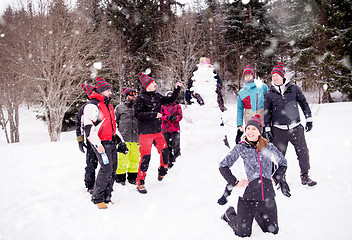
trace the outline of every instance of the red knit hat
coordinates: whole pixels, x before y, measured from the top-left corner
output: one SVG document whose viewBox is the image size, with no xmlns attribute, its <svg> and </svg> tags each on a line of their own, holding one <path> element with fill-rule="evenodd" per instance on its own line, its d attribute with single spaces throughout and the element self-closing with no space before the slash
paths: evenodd
<svg viewBox="0 0 352 240">
<path fill-rule="evenodd" d="M 146 89 L 150 84 L 151 83 L 154 81 L 155 81 L 155 80 L 147 75 L 143 74 L 144 73 L 139 73 L 139 79 L 141 83 L 143 88 Z"/>
<path fill-rule="evenodd" d="M 253 76 L 254 76 L 254 72 L 252 68 L 251 68 L 249 64 L 247 65 L 246 66 L 243 71 L 243 77 L 244 79 L 245 75 L 250 74 Z"/>
<path fill-rule="evenodd" d="M 123 87 L 122 90 L 122 95 L 126 95 L 131 89 L 128 87 Z"/>
<path fill-rule="evenodd" d="M 247 122 L 246 126 L 252 125 L 256 127 L 262 135 L 263 131 L 263 124 L 260 119 L 261 116 L 258 114 L 257 114 Z"/>
<path fill-rule="evenodd" d="M 280 75 L 282 78 L 286 78 L 283 76 L 285 75 L 284 64 L 281 62 L 279 62 L 273 69 L 271 72 L 271 75 L 275 74 L 275 73 Z"/>
<path fill-rule="evenodd" d="M 94 86 L 87 84 L 82 84 L 81 86 L 86 93 L 89 98 L 91 94 L 95 88 Z"/>
<path fill-rule="evenodd" d="M 104 80 L 103 78 L 99 77 L 97 77 L 96 80 L 97 81 L 96 85 L 96 89 L 98 93 L 100 93 L 106 90 L 107 90 L 111 89 L 111 85 Z"/>
</svg>

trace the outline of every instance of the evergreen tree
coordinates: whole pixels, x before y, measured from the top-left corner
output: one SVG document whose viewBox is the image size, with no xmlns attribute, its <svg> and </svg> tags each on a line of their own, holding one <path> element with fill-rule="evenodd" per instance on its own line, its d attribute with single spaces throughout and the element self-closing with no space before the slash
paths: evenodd
<svg viewBox="0 0 352 240">
<path fill-rule="evenodd" d="M 241 79 L 242 69 L 246 64 L 250 64 L 255 70 L 259 78 L 260 77 L 264 77 L 268 75 L 272 66 L 272 61 L 275 51 L 269 51 L 271 47 L 270 40 L 274 38 L 274 36 L 269 29 L 267 16 L 266 1 L 253 0 L 246 4 L 241 1 L 235 1 L 229 5 L 227 16 L 225 23 L 226 29 L 225 38 L 228 45 L 228 55 L 227 60 L 235 64 L 233 71 L 235 77 L 238 81 L 238 88 L 240 88 L 242 83 Z"/>
<path fill-rule="evenodd" d="M 321 37 L 321 41 L 315 47 L 320 50 L 320 61 L 319 61 L 322 71 L 322 83 L 327 83 L 329 86 L 331 91 L 337 90 L 347 95 L 352 100 L 352 65 L 351 67 L 352 54 L 352 2 L 344 0 L 316 0 L 321 12 L 320 17 L 321 20 L 317 23 L 316 29 Z"/>
<path fill-rule="evenodd" d="M 107 9 L 107 13 L 113 27 L 119 32 L 123 34 L 123 40 L 127 48 L 127 51 L 132 55 L 131 64 L 136 68 L 135 73 L 136 79 L 138 79 L 138 72 L 149 68 L 155 70 L 162 59 L 162 54 L 157 46 L 157 40 L 163 27 L 172 27 L 172 22 L 175 18 L 174 14 L 171 9 L 174 4 L 179 4 L 175 1 L 136 0 L 110 0 Z"/>
</svg>

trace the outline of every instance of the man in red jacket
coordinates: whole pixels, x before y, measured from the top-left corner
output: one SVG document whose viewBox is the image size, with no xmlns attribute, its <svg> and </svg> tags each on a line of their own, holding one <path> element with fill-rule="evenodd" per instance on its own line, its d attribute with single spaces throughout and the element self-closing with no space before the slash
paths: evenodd
<svg viewBox="0 0 352 240">
<path fill-rule="evenodd" d="M 92 199 L 93 203 L 97 205 L 98 208 L 103 209 L 107 208 L 107 204 L 111 203 L 111 194 L 113 190 L 113 185 L 117 167 L 117 142 L 125 152 L 128 151 L 127 147 L 117 135 L 116 136 L 117 130 L 114 109 L 110 101 L 112 93 L 111 90 L 111 85 L 98 76 L 96 86 L 96 91 L 91 93 L 89 98 L 91 99 L 84 109 L 84 129 L 88 140 L 91 144 L 95 153 L 97 156 L 100 167 L 93 189 Z"/>
<path fill-rule="evenodd" d="M 144 185 L 145 181 L 146 173 L 148 169 L 151 155 L 151 149 L 154 141 L 155 141 L 157 150 L 160 155 L 160 166 L 158 169 L 158 179 L 160 182 L 167 173 L 168 167 L 169 151 L 163 135 L 161 132 L 161 106 L 165 104 L 169 104 L 174 102 L 179 94 L 181 87 L 181 83 L 177 83 L 171 97 L 163 96 L 159 93 L 156 92 L 156 84 L 154 79 L 144 74 L 139 73 L 139 77 L 142 87 L 140 93 L 137 97 L 134 105 L 135 109 L 135 116 L 138 120 L 140 151 L 141 157 L 137 177 L 137 190 L 141 193 L 145 194 L 147 191 Z"/>
</svg>

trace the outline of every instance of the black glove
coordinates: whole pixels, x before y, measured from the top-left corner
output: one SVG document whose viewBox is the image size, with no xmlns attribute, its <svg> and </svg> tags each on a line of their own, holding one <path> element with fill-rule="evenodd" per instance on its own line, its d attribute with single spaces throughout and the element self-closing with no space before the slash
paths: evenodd
<svg viewBox="0 0 352 240">
<path fill-rule="evenodd" d="M 227 202 L 227 197 L 231 195 L 233 187 L 233 185 L 229 184 L 227 184 L 225 188 L 224 195 L 223 193 L 222 197 L 218 199 L 218 204 L 223 205 L 225 205 Z"/>
<path fill-rule="evenodd" d="M 271 132 L 272 131 L 266 131 L 265 134 L 267 139 L 271 142 L 272 142 L 273 138 L 273 136 Z"/>
<path fill-rule="evenodd" d="M 176 116 L 170 115 L 171 116 L 167 116 L 167 120 L 170 121 L 175 121 L 176 120 Z"/>
<path fill-rule="evenodd" d="M 222 197 L 218 199 L 217 203 L 220 205 L 225 205 L 227 202 L 227 198 L 223 195 Z"/>
<path fill-rule="evenodd" d="M 241 138 L 243 134 L 243 132 L 239 129 L 237 131 L 236 140 L 235 140 L 237 145 L 238 144 L 241 142 Z"/>
<path fill-rule="evenodd" d="M 128 150 L 127 146 L 125 142 L 120 142 L 118 145 L 117 151 L 121 153 L 126 154 L 129 152 L 129 148 Z"/>
<path fill-rule="evenodd" d="M 306 132 L 308 132 L 312 129 L 313 125 L 312 127 L 312 122 L 310 121 L 311 122 L 306 122 L 306 124 L 305 128 Z"/>
<path fill-rule="evenodd" d="M 290 192 L 290 189 L 286 181 L 282 181 L 279 183 L 281 190 L 281 191 L 283 194 L 284 195 L 288 197 L 292 196 L 291 195 Z"/>
<path fill-rule="evenodd" d="M 85 153 L 84 147 L 85 148 L 87 149 L 87 145 L 83 142 L 85 141 L 80 141 L 79 143 L 78 141 L 79 148 L 82 153 Z"/>
</svg>

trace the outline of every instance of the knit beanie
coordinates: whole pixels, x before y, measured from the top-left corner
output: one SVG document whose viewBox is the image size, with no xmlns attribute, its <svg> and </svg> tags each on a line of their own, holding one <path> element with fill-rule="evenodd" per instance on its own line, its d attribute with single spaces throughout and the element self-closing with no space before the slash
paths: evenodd
<svg viewBox="0 0 352 240">
<path fill-rule="evenodd" d="M 104 80 L 103 78 L 99 77 L 97 77 L 96 80 L 97 81 L 96 85 L 96 89 L 98 93 L 100 93 L 106 90 L 107 90 L 111 89 L 111 85 Z"/>
<path fill-rule="evenodd" d="M 245 75 L 250 74 L 254 77 L 254 72 L 252 68 L 251 69 L 250 65 L 246 65 L 246 66 L 243 71 L 243 77 L 244 79 Z"/>
<path fill-rule="evenodd" d="M 143 88 L 146 89 L 154 80 L 155 82 L 155 80 L 147 75 L 143 74 L 144 73 L 139 73 L 139 79 L 141 83 Z"/>
<path fill-rule="evenodd" d="M 91 94 L 95 88 L 94 86 L 87 84 L 82 84 L 81 86 L 86 93 L 89 98 Z"/>
<path fill-rule="evenodd" d="M 275 74 L 275 73 L 280 75 L 282 78 L 286 78 L 284 77 L 285 73 L 284 68 L 284 64 L 281 62 L 279 62 L 273 69 L 271 72 L 271 75 Z"/>
<path fill-rule="evenodd" d="M 261 135 L 263 132 L 263 125 L 260 119 L 260 115 L 257 114 L 247 122 L 246 126 L 252 125 L 256 127 L 259 131 Z"/>
<path fill-rule="evenodd" d="M 127 87 L 123 87 L 122 90 L 122 95 L 128 96 L 127 95 L 131 90 L 131 88 Z"/>
</svg>

